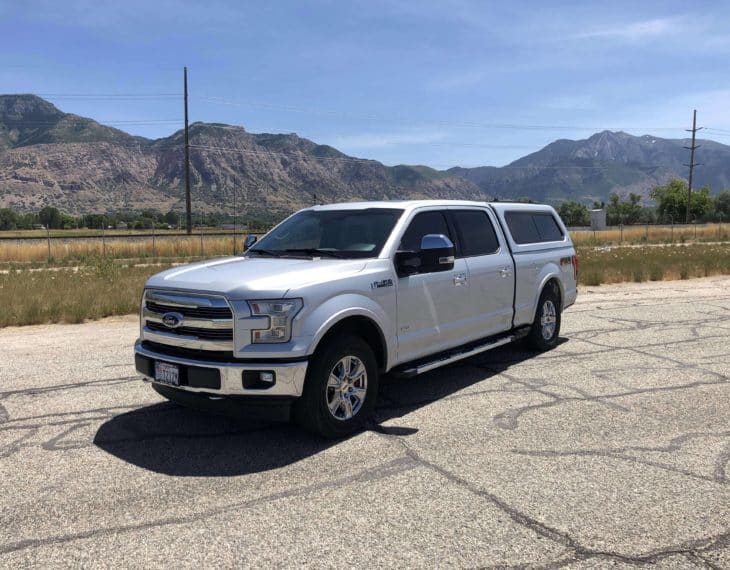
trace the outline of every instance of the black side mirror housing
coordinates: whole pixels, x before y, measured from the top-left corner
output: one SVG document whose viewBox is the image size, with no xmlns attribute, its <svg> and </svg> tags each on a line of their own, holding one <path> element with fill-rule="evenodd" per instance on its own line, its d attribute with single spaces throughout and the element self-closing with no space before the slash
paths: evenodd
<svg viewBox="0 0 730 570">
<path fill-rule="evenodd" d="M 257 236 L 253 234 L 248 234 L 244 240 L 243 250 L 246 251 L 257 242 Z"/>
<path fill-rule="evenodd" d="M 446 271 L 453 269 L 454 263 L 455 247 L 448 237 L 441 234 L 426 234 L 422 239 L 420 251 L 397 251 L 395 257 L 396 272 L 400 278 L 413 274 Z"/>
</svg>

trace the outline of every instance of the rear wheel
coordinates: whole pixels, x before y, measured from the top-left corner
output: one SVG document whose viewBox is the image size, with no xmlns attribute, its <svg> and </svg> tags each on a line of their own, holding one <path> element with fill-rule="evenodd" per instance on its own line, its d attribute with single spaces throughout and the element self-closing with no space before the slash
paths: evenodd
<svg viewBox="0 0 730 570">
<path fill-rule="evenodd" d="M 301 426 L 308 430 L 328 438 L 338 438 L 347 436 L 361 429 L 373 410 L 378 388 L 378 370 L 374 354 L 369 345 L 359 337 L 348 335 L 338 339 L 333 339 L 317 350 L 310 362 L 302 396 L 296 402 L 294 408 L 294 417 Z"/>
<path fill-rule="evenodd" d="M 534 350 L 545 351 L 553 348 L 557 345 L 560 329 L 561 319 L 559 295 L 554 284 L 549 284 L 543 291 L 538 302 L 535 318 L 530 331 L 527 337 L 528 346 Z"/>
</svg>

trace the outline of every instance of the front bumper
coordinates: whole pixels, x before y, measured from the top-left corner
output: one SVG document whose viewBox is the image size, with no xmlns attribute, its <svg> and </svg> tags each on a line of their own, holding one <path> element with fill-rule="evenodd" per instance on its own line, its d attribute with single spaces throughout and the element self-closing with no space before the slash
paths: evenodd
<svg viewBox="0 0 730 570">
<path fill-rule="evenodd" d="M 302 393 L 308 362 L 304 361 L 286 362 L 267 360 L 225 362 L 201 360 L 163 354 L 145 346 L 140 339 L 135 344 L 135 365 L 138 372 L 146 380 L 161 386 L 154 378 L 154 361 L 179 365 L 181 372 L 181 384 L 174 389 L 202 393 L 215 396 L 299 397 Z M 271 386 L 245 388 L 243 378 L 246 371 L 251 372 L 263 371 L 275 373 L 275 381 Z"/>
</svg>

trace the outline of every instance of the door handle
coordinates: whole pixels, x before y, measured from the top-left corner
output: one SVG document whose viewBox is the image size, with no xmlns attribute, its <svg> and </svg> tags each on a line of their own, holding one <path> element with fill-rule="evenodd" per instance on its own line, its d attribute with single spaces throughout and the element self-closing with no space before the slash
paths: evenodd
<svg viewBox="0 0 730 570">
<path fill-rule="evenodd" d="M 500 269 L 500 273 L 503 278 L 509 277 L 508 276 L 512 273 L 510 269 L 511 268 L 505 267 Z"/>
<path fill-rule="evenodd" d="M 454 282 L 455 286 L 459 286 L 465 284 L 467 279 L 466 274 L 464 273 L 459 273 L 454 276 Z"/>
</svg>

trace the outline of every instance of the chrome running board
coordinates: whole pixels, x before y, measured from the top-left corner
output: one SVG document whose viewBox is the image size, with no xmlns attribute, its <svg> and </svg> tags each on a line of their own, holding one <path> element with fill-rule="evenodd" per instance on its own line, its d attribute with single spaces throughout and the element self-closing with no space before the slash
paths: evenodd
<svg viewBox="0 0 730 570">
<path fill-rule="evenodd" d="M 529 333 L 530 327 L 529 326 L 512 331 L 506 335 L 492 338 L 486 342 L 466 349 L 454 349 L 445 353 L 441 353 L 435 359 L 427 361 L 416 361 L 419 363 L 414 365 L 406 364 L 404 368 L 394 370 L 393 374 L 400 377 L 412 377 L 426 372 L 493 349 L 504 345 L 524 337 Z"/>
</svg>

